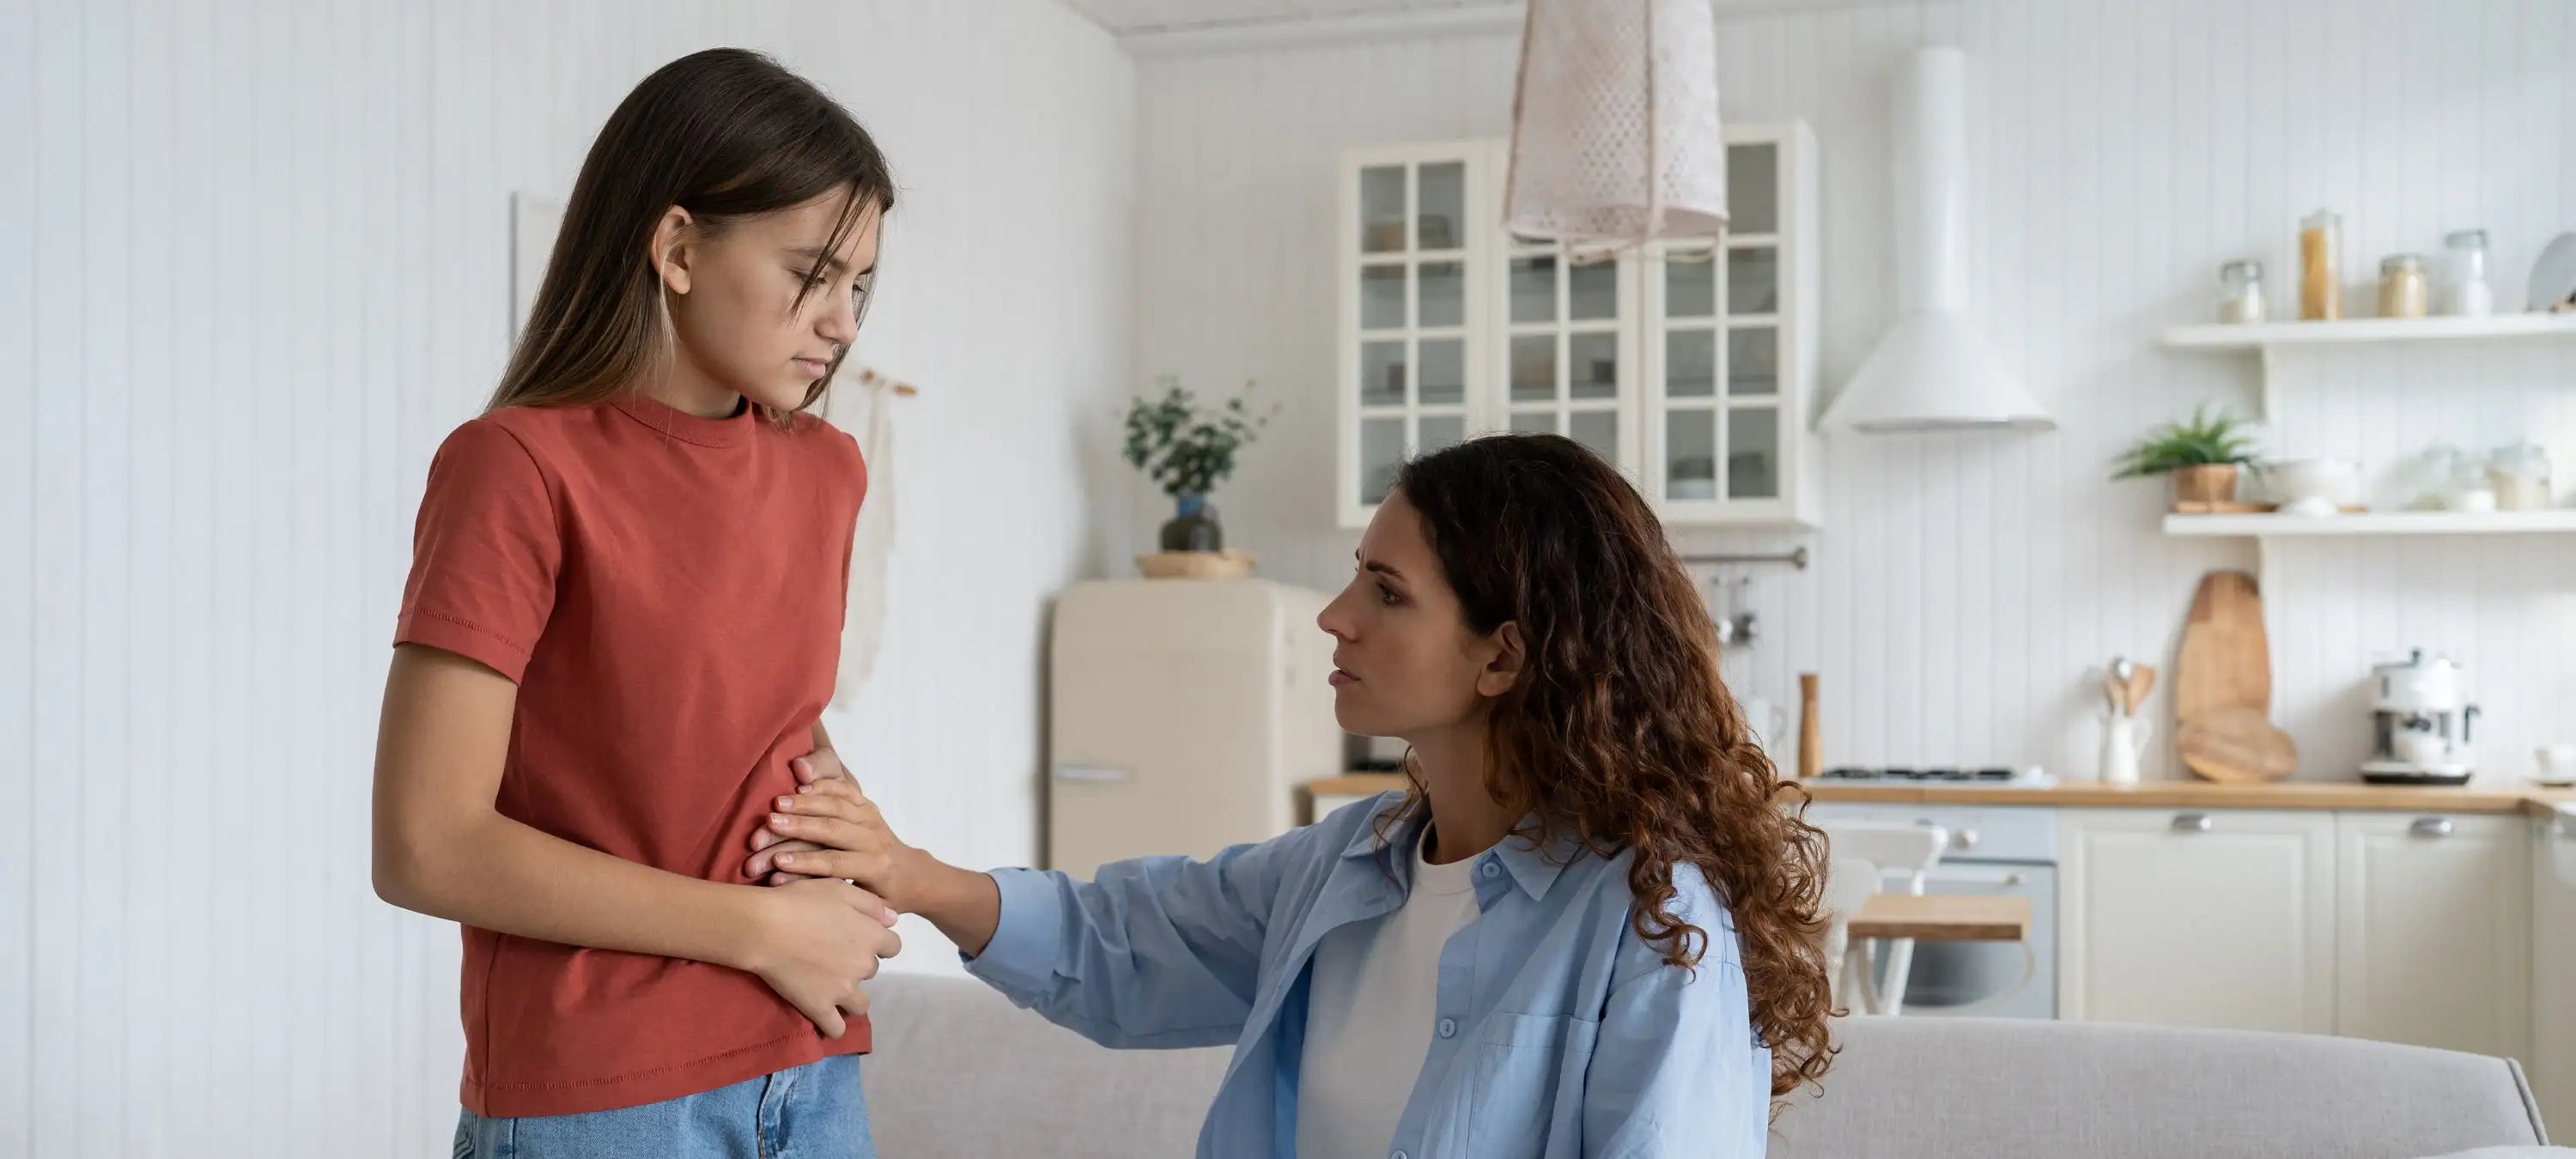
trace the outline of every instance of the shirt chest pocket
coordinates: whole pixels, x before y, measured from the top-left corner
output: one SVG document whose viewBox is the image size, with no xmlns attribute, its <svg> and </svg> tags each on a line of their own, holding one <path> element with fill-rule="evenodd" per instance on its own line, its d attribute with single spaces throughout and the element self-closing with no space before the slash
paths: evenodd
<svg viewBox="0 0 2576 1159">
<path fill-rule="evenodd" d="M 1550 1123 L 1579 1124 L 1581 1060 L 1588 1058 L 1598 1033 L 1598 1023 L 1572 1016 L 1495 1013 L 1483 1020 L 1472 1046 L 1470 1155 L 1475 1159 L 1503 1159 L 1578 1154 L 1580 1139 L 1550 1139 Z"/>
</svg>

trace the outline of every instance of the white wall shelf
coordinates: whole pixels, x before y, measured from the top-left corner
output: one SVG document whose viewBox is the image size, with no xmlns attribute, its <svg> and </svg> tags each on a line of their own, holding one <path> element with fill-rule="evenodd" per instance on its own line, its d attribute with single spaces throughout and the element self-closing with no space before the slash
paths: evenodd
<svg viewBox="0 0 2576 1159">
<path fill-rule="evenodd" d="M 2418 319 L 2371 318 L 2330 321 L 2296 321 L 2243 324 L 2202 324 L 2170 327 L 2164 334 L 2164 344 L 2170 348 L 2204 350 L 2250 350 L 2294 346 L 2324 346 L 2371 343 L 2576 337 L 2576 313 L 2560 314 L 2514 314 L 2479 317 L 2438 317 Z"/>
<path fill-rule="evenodd" d="M 2576 534 L 2576 509 L 2476 513 L 2429 511 L 2378 512 L 2321 516 L 2269 514 L 2167 514 L 2162 529 L 2171 536 L 2327 537 L 2332 536 L 2545 534 Z"/>
<path fill-rule="evenodd" d="M 2330 321 L 2289 321 L 2243 324 L 2198 324 L 2169 327 L 2163 335 L 2163 345 L 2169 349 L 2203 351 L 2253 351 L 2260 355 L 2259 419 L 2269 423 L 2276 413 L 2280 359 L 2296 360 L 2345 347 L 2425 342 L 2522 341 L 2576 338 L 2576 314 L 2523 313 L 2472 317 L 2437 317 L 2418 319 L 2365 318 Z"/>
</svg>

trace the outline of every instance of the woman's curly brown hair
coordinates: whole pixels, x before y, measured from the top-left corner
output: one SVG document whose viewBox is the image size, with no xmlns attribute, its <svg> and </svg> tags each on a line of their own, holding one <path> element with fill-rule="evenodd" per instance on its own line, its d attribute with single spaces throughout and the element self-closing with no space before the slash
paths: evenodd
<svg viewBox="0 0 2576 1159">
<path fill-rule="evenodd" d="M 1577 442 L 1556 435 L 1493 435 L 1415 458 L 1402 469 L 1395 487 L 1416 510 L 1472 631 L 1482 634 L 1515 622 L 1528 650 L 1519 681 L 1492 706 L 1485 786 L 1500 804 L 1532 819 L 1533 838 L 1567 837 L 1602 855 L 1632 849 L 1633 930 L 1675 967 L 1696 967 L 1712 935 L 1672 913 L 1675 865 L 1695 865 L 1728 908 L 1736 930 L 1756 1037 L 1771 1050 L 1774 1099 L 1822 1078 L 1831 1062 L 1831 998 L 1822 949 L 1825 839 L 1796 809 L 1783 809 L 1777 772 L 1750 734 L 1721 676 L 1711 615 L 1648 505 L 1618 472 Z M 1424 806 L 1418 779 L 1411 798 L 1393 820 Z"/>
</svg>

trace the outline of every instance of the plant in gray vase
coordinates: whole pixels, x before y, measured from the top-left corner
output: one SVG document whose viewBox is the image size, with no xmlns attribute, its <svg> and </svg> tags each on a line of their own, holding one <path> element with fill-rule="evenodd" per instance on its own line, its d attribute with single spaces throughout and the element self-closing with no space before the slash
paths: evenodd
<svg viewBox="0 0 2576 1159">
<path fill-rule="evenodd" d="M 1166 375 L 1157 380 L 1164 393 L 1157 399 L 1137 396 L 1126 413 L 1124 457 L 1176 501 L 1176 516 L 1161 527 L 1160 549 L 1169 552 L 1213 552 L 1223 549 L 1223 537 L 1216 510 L 1206 502 L 1210 492 L 1233 472 L 1240 450 L 1253 442 L 1279 407 L 1255 415 L 1242 395 L 1227 399 L 1220 405 L 1203 408 L 1193 393 L 1181 387 L 1176 376 Z"/>
</svg>

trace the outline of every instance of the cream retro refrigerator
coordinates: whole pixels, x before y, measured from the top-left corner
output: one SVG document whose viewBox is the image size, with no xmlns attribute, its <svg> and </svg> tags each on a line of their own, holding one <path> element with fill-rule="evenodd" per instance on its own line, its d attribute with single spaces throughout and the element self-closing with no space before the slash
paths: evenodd
<svg viewBox="0 0 2576 1159">
<path fill-rule="evenodd" d="M 1343 735 L 1335 722 L 1329 677 L 1333 642 L 1315 623 L 1328 598 L 1320 592 L 1258 580 L 1160 580 L 1087 582 L 1066 592 L 1056 605 L 1051 646 L 1047 864 L 1085 877 L 1104 862 L 1152 854 L 1211 855 L 1232 844 L 1260 840 L 1288 831 L 1297 821 L 1297 786 L 1343 772 Z"/>
</svg>

